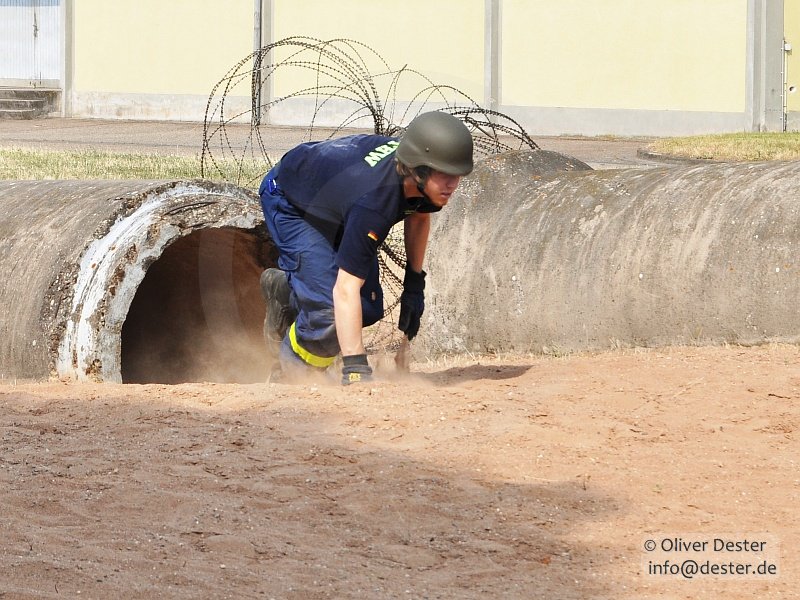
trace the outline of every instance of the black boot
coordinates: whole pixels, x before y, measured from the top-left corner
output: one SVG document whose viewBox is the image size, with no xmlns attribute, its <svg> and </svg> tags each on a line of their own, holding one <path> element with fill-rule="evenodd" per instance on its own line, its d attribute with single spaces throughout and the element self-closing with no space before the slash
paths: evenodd
<svg viewBox="0 0 800 600">
<path fill-rule="evenodd" d="M 261 290 L 266 301 L 267 307 L 263 331 L 265 341 L 270 358 L 277 362 L 281 342 L 289 328 L 296 318 L 297 314 L 290 304 L 290 290 L 287 277 L 285 272 L 276 268 L 269 268 L 262 273 L 260 279 Z"/>
</svg>

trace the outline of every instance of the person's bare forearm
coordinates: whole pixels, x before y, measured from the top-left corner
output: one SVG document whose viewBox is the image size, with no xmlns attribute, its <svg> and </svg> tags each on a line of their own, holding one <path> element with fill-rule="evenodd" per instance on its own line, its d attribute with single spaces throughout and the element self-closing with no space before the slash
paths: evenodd
<svg viewBox="0 0 800 600">
<path fill-rule="evenodd" d="M 360 290 L 365 281 L 340 269 L 337 278 L 333 291 L 335 324 L 339 343 L 342 356 L 360 355 L 365 353 L 362 336 L 362 312 Z"/>
<path fill-rule="evenodd" d="M 416 213 L 406 218 L 404 222 L 404 233 L 405 247 L 408 267 L 417 272 L 421 272 L 423 268 L 424 258 L 426 250 L 430 228 L 430 214 L 426 213 Z"/>
</svg>

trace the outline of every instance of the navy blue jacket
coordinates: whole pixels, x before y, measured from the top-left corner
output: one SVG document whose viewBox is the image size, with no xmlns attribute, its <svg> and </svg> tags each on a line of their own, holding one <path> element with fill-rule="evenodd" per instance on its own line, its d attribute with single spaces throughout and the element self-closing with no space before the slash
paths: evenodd
<svg viewBox="0 0 800 600">
<path fill-rule="evenodd" d="M 399 143 L 396 138 L 374 135 L 360 134 L 331 140 L 301 144 L 285 154 L 280 161 L 277 178 L 278 187 L 292 205 L 299 209 L 307 221 L 320 231 L 337 251 L 336 265 L 353 275 L 365 279 L 373 264 L 379 247 L 393 226 L 421 207 L 423 198 L 405 199 L 402 178 L 396 171 L 394 153 Z"/>
</svg>

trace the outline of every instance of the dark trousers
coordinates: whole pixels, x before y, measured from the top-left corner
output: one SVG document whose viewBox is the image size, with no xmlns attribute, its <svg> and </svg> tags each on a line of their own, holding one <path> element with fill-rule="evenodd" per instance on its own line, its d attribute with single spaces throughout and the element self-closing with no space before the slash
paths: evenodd
<svg viewBox="0 0 800 600">
<path fill-rule="evenodd" d="M 305 220 L 301 212 L 288 201 L 279 188 L 262 184 L 261 202 L 268 230 L 279 252 L 278 267 L 287 273 L 291 294 L 291 302 L 298 315 L 293 327 L 294 340 L 290 342 L 296 353 L 307 362 L 312 362 L 315 357 L 327 358 L 336 356 L 340 351 L 335 328 L 332 292 L 339 270 L 335 263 L 336 251 L 322 234 Z M 383 292 L 380 285 L 377 255 L 361 290 L 363 327 L 373 324 L 383 317 Z M 274 180 L 276 168 L 267 173 L 265 181 Z"/>
</svg>

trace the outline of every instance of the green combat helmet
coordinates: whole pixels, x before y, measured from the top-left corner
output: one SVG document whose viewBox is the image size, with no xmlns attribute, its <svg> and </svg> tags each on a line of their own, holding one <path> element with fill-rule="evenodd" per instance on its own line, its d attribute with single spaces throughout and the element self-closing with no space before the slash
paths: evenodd
<svg viewBox="0 0 800 600">
<path fill-rule="evenodd" d="M 408 126 L 396 151 L 396 158 L 407 167 L 413 168 L 425 166 L 447 174 L 460 176 L 469 174 L 473 168 L 473 142 L 471 134 L 463 122 L 453 115 L 442 112 L 428 112 L 417 116 Z"/>
</svg>

